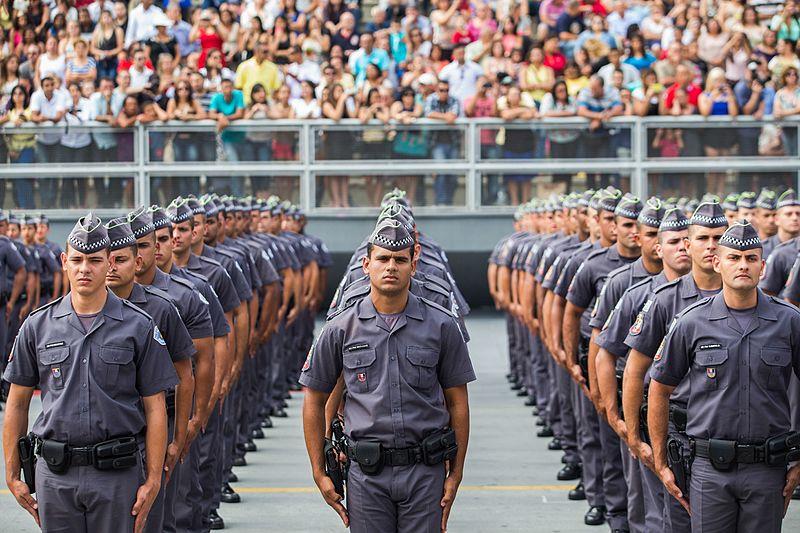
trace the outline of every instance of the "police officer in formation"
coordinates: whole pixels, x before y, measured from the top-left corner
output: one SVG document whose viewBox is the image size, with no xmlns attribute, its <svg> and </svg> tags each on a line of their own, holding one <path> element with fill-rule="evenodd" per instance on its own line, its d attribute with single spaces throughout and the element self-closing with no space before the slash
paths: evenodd
<svg viewBox="0 0 800 533">
<path fill-rule="evenodd" d="M 205 531 L 225 528 L 219 504 L 242 501 L 231 485 L 237 478 L 231 467 L 246 466 L 245 453 L 257 451 L 254 439 L 263 438 L 272 416 L 285 417 L 289 390 L 299 390 L 298 375 L 312 339 L 313 321 L 324 296 L 324 277 L 332 262 L 327 249 L 318 238 L 304 234 L 305 216 L 301 209 L 276 197 L 263 199 L 208 196 L 175 199 L 167 208 L 143 207 L 105 224 L 91 213 L 80 219 L 67 240 L 65 252 L 48 240 L 49 223 L 44 217 L 15 219 L 0 211 L 0 263 L 2 267 L 3 335 L 12 346 L 3 377 L 10 385 L 3 439 L 8 485 L 17 500 L 46 531 Z M 42 390 L 43 411 L 28 434 L 28 406 L 35 386 Z M 40 307 L 27 303 L 52 300 Z"/>
<path fill-rule="evenodd" d="M 326 502 L 354 532 L 398 531 L 444 531 L 462 476 L 469 434 L 469 411 L 466 385 L 475 379 L 462 320 L 467 309 L 453 281 L 445 252 L 431 239 L 419 231 L 404 192 L 395 190 L 384 197 L 376 228 L 357 249 L 334 298 L 326 324 L 311 347 L 300 375 L 300 383 L 307 387 L 303 416 L 307 448 L 315 481 Z M 331 421 L 343 417 L 344 444 L 341 452 L 347 466 L 346 495 L 340 492 L 326 468 L 324 441 Z"/>
<path fill-rule="evenodd" d="M 588 500 L 586 525 L 608 524 L 612 531 L 749 531 L 758 528 L 758 513 L 771 513 L 764 526 L 776 532 L 800 478 L 800 467 L 788 467 L 800 458 L 800 421 L 799 340 L 793 337 L 798 310 L 791 303 L 800 303 L 800 258 L 797 240 L 800 229 L 800 204 L 794 191 L 731 194 L 722 202 L 711 194 L 699 200 L 651 198 L 645 202 L 611 187 L 526 203 L 515 214 L 514 233 L 500 240 L 491 254 L 487 271 L 490 292 L 497 308 L 506 311 L 511 385 L 534 408 L 540 437 L 554 436 L 547 449 L 563 451 L 559 480 L 579 480 L 567 497 Z"/>
</svg>

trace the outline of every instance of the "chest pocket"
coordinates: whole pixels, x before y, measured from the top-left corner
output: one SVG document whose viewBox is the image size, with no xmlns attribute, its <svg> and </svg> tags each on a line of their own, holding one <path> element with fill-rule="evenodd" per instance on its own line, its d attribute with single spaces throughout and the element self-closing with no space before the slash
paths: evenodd
<svg viewBox="0 0 800 533">
<path fill-rule="evenodd" d="M 411 386 L 418 389 L 430 389 L 435 384 L 437 376 L 438 352 L 434 349 L 409 346 L 406 353 L 406 357 L 410 365 L 411 372 L 407 379 Z"/>
<path fill-rule="evenodd" d="M 767 347 L 761 347 L 761 359 L 758 372 L 761 382 L 766 385 L 766 389 L 778 391 L 781 390 L 786 391 L 789 383 L 791 358 L 791 352 L 789 348 L 781 347 Z"/>
<path fill-rule="evenodd" d="M 730 378 L 728 369 L 726 363 L 729 357 L 727 349 L 714 349 L 712 350 L 701 350 L 695 353 L 695 363 L 703 374 L 700 378 L 703 384 L 703 390 L 715 390 L 727 388 Z"/>
<path fill-rule="evenodd" d="M 96 377 L 99 384 L 105 388 L 109 389 L 113 388 L 119 390 L 133 390 L 135 387 L 135 377 L 136 373 L 133 363 L 134 352 L 132 348 L 115 346 L 105 346 L 100 349 L 100 363 L 96 371 Z"/>
<path fill-rule="evenodd" d="M 380 376 L 375 375 L 376 369 L 374 364 L 376 360 L 376 353 L 374 349 L 369 348 L 351 352 L 347 352 L 343 354 L 344 377 L 348 391 L 364 393 L 371 391 L 370 385 L 374 386 Z"/>
<path fill-rule="evenodd" d="M 45 377 L 42 381 L 48 384 L 48 388 L 54 390 L 63 389 L 72 361 L 70 357 L 70 349 L 68 345 L 54 348 L 40 350 L 38 353 L 40 363 L 45 369 Z"/>
</svg>

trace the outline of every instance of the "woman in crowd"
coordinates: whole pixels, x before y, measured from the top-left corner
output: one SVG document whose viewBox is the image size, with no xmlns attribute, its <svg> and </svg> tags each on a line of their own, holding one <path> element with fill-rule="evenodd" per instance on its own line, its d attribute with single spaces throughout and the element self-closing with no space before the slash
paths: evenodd
<svg viewBox="0 0 800 533">
<path fill-rule="evenodd" d="M 790 66 L 784 70 L 781 80 L 781 87 L 776 93 L 774 101 L 773 114 L 775 119 L 779 120 L 785 117 L 800 114 L 800 86 L 798 78 L 798 68 L 794 66 Z M 796 153 L 797 141 L 797 129 L 794 127 L 781 128 L 785 151 L 792 154 Z"/>
<path fill-rule="evenodd" d="M 355 104 L 352 98 L 339 83 L 333 83 L 327 90 L 326 98 L 322 105 L 322 116 L 335 122 L 355 116 Z M 352 132 L 348 129 L 333 127 L 325 131 L 322 143 L 325 159 L 332 160 L 344 160 L 349 159 L 353 151 L 354 138 Z M 330 201 L 329 207 L 340 207 L 345 208 L 349 207 L 349 176 L 324 176 L 324 186 Z"/>
<path fill-rule="evenodd" d="M 566 82 L 562 80 L 557 80 L 551 91 L 544 96 L 540 108 L 539 113 L 542 118 L 553 118 L 572 117 L 576 116 L 577 108 L 573 97 L 569 94 Z M 550 142 L 550 159 L 572 159 L 578 156 L 579 145 L 578 140 L 581 132 L 577 129 L 566 129 L 564 130 L 547 130 L 547 135 Z"/>
<path fill-rule="evenodd" d="M 276 161 L 297 161 L 297 152 L 298 140 L 296 134 L 289 132 L 275 132 L 272 144 L 272 159 Z M 283 84 L 274 92 L 269 111 L 269 119 L 280 120 L 292 118 L 293 110 L 290 100 L 291 92 L 287 84 Z M 294 178 L 284 177 L 275 177 L 275 193 L 282 198 L 287 198 L 291 194 L 294 181 Z"/>
<path fill-rule="evenodd" d="M 156 31 L 154 35 L 144 43 L 144 49 L 152 64 L 156 65 L 159 59 L 162 54 L 167 54 L 174 59 L 173 69 L 177 67 L 180 57 L 180 48 L 176 39 L 168 33 L 168 29 L 171 22 L 164 14 L 156 14 L 154 24 Z"/>
<path fill-rule="evenodd" d="M 219 23 L 219 17 L 216 13 L 212 14 L 210 10 L 204 10 L 200 15 L 196 24 L 192 28 L 189 35 L 190 42 L 199 41 L 201 49 L 200 56 L 198 60 L 198 67 L 201 68 L 205 65 L 205 59 L 209 51 L 213 49 L 221 50 L 226 39 L 227 35 L 224 28 Z"/>
<path fill-rule="evenodd" d="M 381 101 L 381 97 L 378 89 L 374 88 L 369 90 L 364 101 L 360 106 L 358 112 L 358 119 L 364 126 L 370 123 L 371 127 L 366 127 L 362 130 L 361 147 L 361 159 L 368 160 L 377 160 L 386 159 L 386 134 L 384 126 L 390 120 L 390 110 Z M 364 176 L 368 206 L 375 206 L 379 205 L 382 194 L 380 179 L 372 176 Z"/>
<path fill-rule="evenodd" d="M 0 115 L 0 125 L 11 125 L 17 127 L 31 120 L 31 112 L 29 108 L 29 94 L 25 86 L 17 85 L 11 91 L 10 98 L 3 115 Z M 35 150 L 36 142 L 34 133 L 17 133 L 6 135 L 5 140 L 11 164 L 30 164 L 35 163 Z M 34 209 L 33 180 L 27 179 L 13 179 L 13 187 L 16 206 L 21 209 Z"/>
<path fill-rule="evenodd" d="M 91 38 L 90 51 L 96 61 L 97 75 L 98 79 L 105 77 L 113 79 L 116 75 L 117 67 L 117 55 L 123 50 L 124 44 L 124 34 L 121 28 L 114 23 L 111 12 L 103 10 Z"/>
<path fill-rule="evenodd" d="M 59 45 L 59 53 L 65 56 L 67 60 L 71 59 L 75 54 L 75 46 L 78 41 L 81 40 L 81 35 L 80 28 L 76 20 L 68 20 L 66 27 L 66 37 L 60 40 Z"/>
<path fill-rule="evenodd" d="M 413 159 L 425 159 L 428 154 L 427 138 L 425 133 L 421 130 L 408 127 L 423 115 L 424 110 L 423 105 L 415 100 L 415 92 L 413 88 L 406 86 L 400 91 L 400 99 L 392 104 L 390 108 L 390 116 L 391 120 L 404 126 L 396 131 L 392 144 L 393 158 L 402 160 Z M 407 192 L 409 198 L 416 198 L 417 184 L 419 178 L 414 176 L 398 177 L 398 186 Z"/>
<path fill-rule="evenodd" d="M 532 159 L 534 154 L 534 148 L 537 141 L 536 135 L 532 128 L 523 124 L 522 127 L 508 127 L 501 130 L 505 138 L 501 137 L 503 148 L 504 159 Z M 506 96 L 505 104 L 500 112 L 502 120 L 527 122 L 537 117 L 536 109 L 526 105 L 522 98 L 521 87 L 511 86 Z M 532 175 L 528 173 L 515 174 L 510 172 L 503 177 L 508 191 L 511 205 L 519 205 L 523 199 L 531 197 Z"/>
<path fill-rule="evenodd" d="M 78 164 L 92 161 L 91 149 L 92 145 L 91 133 L 86 129 L 81 130 L 74 127 L 85 126 L 90 118 L 90 107 L 88 99 L 82 96 L 79 82 L 73 81 L 67 85 L 70 99 L 67 105 L 67 111 L 64 118 L 68 128 L 61 138 L 61 163 Z M 62 178 L 61 208 L 86 207 L 86 192 L 87 178 Z"/>
<path fill-rule="evenodd" d="M 221 33 L 224 37 L 224 41 L 222 47 L 222 51 L 225 56 L 225 64 L 230 64 L 239 50 L 239 35 L 241 31 L 240 25 L 229 8 L 220 9 L 219 16 L 220 25 L 223 31 Z"/>
<path fill-rule="evenodd" d="M 629 41 L 629 53 L 623 62 L 633 66 L 640 71 L 648 69 L 656 62 L 657 58 L 645 48 L 644 38 L 639 34 L 634 34 Z"/>
<path fill-rule="evenodd" d="M 702 116 L 738 116 L 738 105 L 734 94 L 725 79 L 725 71 L 720 68 L 714 68 L 709 72 L 706 80 L 705 89 L 698 99 L 698 110 Z M 736 154 L 738 137 L 736 130 L 725 127 L 706 130 L 704 137 L 704 149 L 706 157 L 717 158 L 727 157 Z M 713 172 L 708 173 L 708 191 L 714 194 L 721 195 L 725 192 L 725 173 Z"/>
<path fill-rule="evenodd" d="M 212 49 L 208 51 L 205 66 L 199 70 L 200 74 L 204 77 L 204 86 L 207 91 L 212 92 L 219 92 L 221 81 L 224 79 L 234 79 L 234 73 L 228 68 L 223 66 L 223 55 L 221 51 L 216 49 Z"/>
<path fill-rule="evenodd" d="M 176 84 L 174 95 L 169 101 L 166 112 L 169 120 L 190 121 L 206 119 L 206 112 L 194 97 L 190 84 L 186 81 L 180 81 Z M 175 162 L 192 162 L 198 160 L 199 156 L 198 146 L 194 139 L 195 134 L 188 132 L 177 132 L 172 143 Z"/>
<path fill-rule="evenodd" d="M 13 88 L 19 85 L 19 66 L 20 62 L 18 56 L 11 54 L 0 61 L 0 109 L 4 108 L 10 99 Z"/>
<path fill-rule="evenodd" d="M 67 61 L 66 68 L 66 76 L 65 83 L 68 85 L 72 83 L 76 83 L 80 84 L 85 81 L 94 82 L 97 77 L 97 73 L 95 59 L 88 55 L 89 47 L 86 41 L 79 39 L 74 46 L 75 55 Z"/>
<path fill-rule="evenodd" d="M 242 160 L 247 161 L 269 161 L 271 157 L 272 142 L 274 135 L 272 132 L 259 131 L 258 129 L 248 129 L 245 136 L 246 142 L 243 144 L 244 152 Z M 270 106 L 267 97 L 267 92 L 262 84 L 258 83 L 253 86 L 251 91 L 250 104 L 246 110 L 244 115 L 244 119 L 249 120 L 264 120 L 269 118 L 269 112 Z"/>
<path fill-rule="evenodd" d="M 776 49 L 778 53 L 768 62 L 768 67 L 772 75 L 773 79 L 781 79 L 784 71 L 790 67 L 800 68 L 800 61 L 796 55 L 794 46 L 791 41 L 784 39 L 779 39 Z"/>
<path fill-rule="evenodd" d="M 708 70 L 717 67 L 724 66 L 725 56 L 725 46 L 728 42 L 730 35 L 723 31 L 719 23 L 716 19 L 709 19 L 705 25 L 697 41 L 697 55 L 700 60 L 704 62 Z"/>
<path fill-rule="evenodd" d="M 273 59 L 276 64 L 283 65 L 289 64 L 289 56 L 292 50 L 296 45 L 296 34 L 290 30 L 288 21 L 285 16 L 281 15 L 275 18 L 275 24 L 273 30 L 273 35 L 270 41 L 270 48 Z"/>
</svg>

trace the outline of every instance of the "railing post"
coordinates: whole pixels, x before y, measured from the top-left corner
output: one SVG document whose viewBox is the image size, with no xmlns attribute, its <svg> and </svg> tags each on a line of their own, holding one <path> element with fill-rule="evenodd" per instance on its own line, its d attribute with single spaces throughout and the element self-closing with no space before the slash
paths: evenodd
<svg viewBox="0 0 800 533">
<path fill-rule="evenodd" d="M 313 130 L 310 124 L 302 123 L 301 128 L 299 143 L 301 162 L 303 169 L 300 179 L 299 201 L 305 211 L 309 212 L 315 208 L 315 189 L 311 171 L 313 147 Z"/>
<path fill-rule="evenodd" d="M 465 201 L 467 210 L 472 211 L 479 209 L 481 201 L 481 195 L 480 176 L 476 169 L 477 160 L 477 156 L 479 148 L 476 144 L 477 135 L 475 122 L 470 121 L 465 130 L 465 157 L 468 163 L 468 169 L 465 178 Z"/>
<path fill-rule="evenodd" d="M 136 155 L 136 170 L 134 196 L 134 200 L 137 206 L 148 206 L 151 204 L 150 199 L 150 187 L 149 174 L 147 170 L 149 162 L 149 134 L 146 130 L 144 124 L 137 124 L 134 136 L 135 141 Z"/>
<path fill-rule="evenodd" d="M 646 151 L 648 147 L 647 138 L 647 128 L 644 126 L 642 117 L 636 117 L 631 132 L 632 150 L 631 150 L 635 165 L 632 174 L 631 185 L 632 193 L 642 199 L 646 198 L 649 193 L 646 173 L 643 168 L 643 163 L 646 158 Z"/>
</svg>

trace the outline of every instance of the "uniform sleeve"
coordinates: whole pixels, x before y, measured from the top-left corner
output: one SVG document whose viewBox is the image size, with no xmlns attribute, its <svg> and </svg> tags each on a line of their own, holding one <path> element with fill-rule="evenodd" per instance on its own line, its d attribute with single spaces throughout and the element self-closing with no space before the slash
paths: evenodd
<svg viewBox="0 0 800 533">
<path fill-rule="evenodd" d="M 210 285 L 206 285 L 203 287 L 207 290 L 208 309 L 212 326 L 212 333 L 215 338 L 223 337 L 229 334 L 231 330 L 230 326 L 225 316 L 225 313 L 219 300 Z"/>
<path fill-rule="evenodd" d="M 137 347 L 136 362 L 137 371 L 136 386 L 140 396 L 147 397 L 175 387 L 179 381 L 162 336 L 161 336 L 152 320 L 148 319 L 141 336 L 141 341 Z"/>
<path fill-rule="evenodd" d="M 214 281 L 213 286 L 223 310 L 225 313 L 229 312 L 238 307 L 241 303 L 241 301 L 236 293 L 233 283 L 229 275 L 223 269 L 218 269 L 214 271 L 216 280 Z"/>
<path fill-rule="evenodd" d="M 794 302 L 800 301 L 800 279 L 797 278 L 800 273 L 800 254 L 795 260 L 787 280 L 785 288 L 784 296 L 788 299 Z"/>
<path fill-rule="evenodd" d="M 265 263 L 265 271 L 264 276 L 262 280 L 264 285 L 270 285 L 279 282 L 281 278 L 271 261 L 267 260 Z"/>
<path fill-rule="evenodd" d="M 687 330 L 689 329 L 688 319 L 685 314 L 684 317 L 675 320 L 669 330 L 654 356 L 654 362 L 650 371 L 651 378 L 665 385 L 676 386 L 683 380 L 690 368 L 691 362 L 690 346 L 688 340 Z"/>
<path fill-rule="evenodd" d="M 213 330 L 208 300 L 204 297 L 202 297 L 200 291 L 192 290 L 184 303 L 185 307 L 185 316 L 181 317 L 186 328 L 191 338 L 194 339 L 207 338 L 213 336 Z"/>
<path fill-rule="evenodd" d="M 48 250 L 42 252 L 44 255 L 44 260 L 50 273 L 54 273 L 60 270 L 60 266 L 52 251 Z"/>
<path fill-rule="evenodd" d="M 578 267 L 576 261 L 569 259 L 565 264 L 555 284 L 555 294 L 563 298 L 567 298 L 568 290 L 573 278 Z"/>
<path fill-rule="evenodd" d="M 326 324 L 320 332 L 317 338 L 312 345 L 302 369 L 299 380 L 300 384 L 314 390 L 329 393 L 333 390 L 342 371 L 342 337 L 339 329 Z"/>
<path fill-rule="evenodd" d="M 557 256 L 553 261 L 551 265 L 546 269 L 542 282 L 542 287 L 546 290 L 554 291 L 563 266 L 563 260 L 561 256 Z"/>
<path fill-rule="evenodd" d="M 15 273 L 21 268 L 27 266 L 24 259 L 19 252 L 13 245 L 9 243 L 5 248 L 6 250 L 5 261 L 6 259 L 6 265 L 10 271 L 10 272 Z"/>
<path fill-rule="evenodd" d="M 14 384 L 27 387 L 33 387 L 39 383 L 38 357 L 37 356 L 35 335 L 29 318 L 23 324 L 13 345 L 12 350 L 3 375 L 3 379 L 8 382 Z"/>
<path fill-rule="evenodd" d="M 568 289 L 567 296 L 567 300 L 574 305 L 582 309 L 587 309 L 592 302 L 593 290 L 591 279 L 591 268 L 587 268 L 583 262 L 578 269 Z"/>
<path fill-rule="evenodd" d="M 187 328 L 181 319 L 177 309 L 172 304 L 168 304 L 164 314 L 165 319 L 162 333 L 167 344 L 167 349 L 173 362 L 192 358 L 197 352 Z"/>
<path fill-rule="evenodd" d="M 782 252 L 782 250 L 775 250 L 767 259 L 765 273 L 763 278 L 759 284 L 761 289 L 771 294 L 778 295 L 785 286 L 790 269 L 789 261 L 794 261 L 795 257 L 791 257 L 787 254 Z"/>
<path fill-rule="evenodd" d="M 240 301 L 248 301 L 252 299 L 253 293 L 251 285 L 246 276 L 252 277 L 252 272 L 249 268 L 249 265 L 241 266 L 238 261 L 232 260 L 231 261 L 232 268 L 229 269 L 230 277 Z"/>
<path fill-rule="evenodd" d="M 630 327 L 628 334 L 625 340 L 625 344 L 629 347 L 651 358 L 655 356 L 658 347 L 666 333 L 666 329 L 673 317 L 668 316 L 665 307 L 656 299 L 651 299 L 649 310 L 647 302 L 638 313 L 634 322 Z"/>
<path fill-rule="evenodd" d="M 619 357 L 624 357 L 629 348 L 625 345 L 625 341 L 635 317 L 630 315 L 634 313 L 631 300 L 626 293 L 620 300 L 617 305 L 611 312 L 602 327 L 601 334 L 597 341 L 598 345 L 606 350 L 613 355 Z"/>
<path fill-rule="evenodd" d="M 459 386 L 477 380 L 474 372 L 466 342 L 454 318 L 444 322 L 441 329 L 441 350 L 439 355 L 438 374 L 438 379 L 443 389 Z"/>
<path fill-rule="evenodd" d="M 592 329 L 601 329 L 606 322 L 609 316 L 613 310 L 616 303 L 620 301 L 620 291 L 619 282 L 614 279 L 605 283 L 596 301 L 596 305 L 589 324 Z"/>
</svg>

